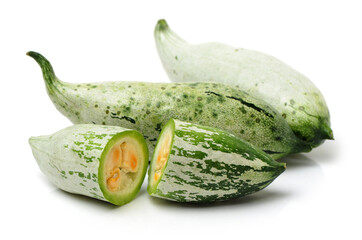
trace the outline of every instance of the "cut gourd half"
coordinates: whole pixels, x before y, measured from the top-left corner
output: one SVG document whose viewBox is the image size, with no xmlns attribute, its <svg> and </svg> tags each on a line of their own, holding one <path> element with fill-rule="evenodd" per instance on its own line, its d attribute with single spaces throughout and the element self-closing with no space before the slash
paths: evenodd
<svg viewBox="0 0 362 240">
<path fill-rule="evenodd" d="M 275 161 L 268 155 L 258 148 L 228 132 L 216 128 L 185 122 L 175 119 L 171 119 L 164 127 L 159 137 L 152 159 L 148 176 L 148 186 L 147 190 L 150 196 L 178 202 L 208 202 L 221 201 L 239 198 L 261 190 L 267 186 L 278 176 L 285 170 L 285 164 Z"/>
<path fill-rule="evenodd" d="M 156 188 L 161 179 L 163 173 L 167 165 L 168 160 L 170 155 L 173 143 L 174 137 L 175 122 L 171 119 L 172 120 L 168 121 L 161 132 L 156 145 L 151 162 L 148 174 L 148 186 L 147 190 L 149 193 L 153 192 Z"/>
<path fill-rule="evenodd" d="M 144 179 L 148 165 L 148 150 L 142 135 L 135 131 L 127 131 L 116 135 L 110 140 L 102 154 L 99 169 L 99 185 L 106 199 L 112 203 L 118 205 L 122 205 L 133 199 L 140 189 Z"/>
</svg>

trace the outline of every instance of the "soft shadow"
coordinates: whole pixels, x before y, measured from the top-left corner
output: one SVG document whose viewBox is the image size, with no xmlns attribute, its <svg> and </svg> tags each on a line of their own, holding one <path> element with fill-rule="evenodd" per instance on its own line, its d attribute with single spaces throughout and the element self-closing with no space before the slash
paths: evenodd
<svg viewBox="0 0 362 240">
<path fill-rule="evenodd" d="M 73 200 L 82 205 L 86 205 L 92 207 L 92 208 L 96 208 L 100 207 L 111 210 L 117 209 L 121 206 L 117 206 L 112 204 L 108 202 L 97 199 L 82 195 L 70 193 L 65 191 L 58 188 L 57 187 L 55 191 L 57 195 L 58 194 L 62 195 L 62 197 L 70 199 L 73 201 Z"/>
<path fill-rule="evenodd" d="M 229 200 L 225 201 L 221 201 L 209 203 L 185 203 L 175 202 L 164 199 L 154 197 L 150 197 L 152 203 L 159 207 L 178 208 L 182 207 L 183 208 L 216 208 L 234 206 L 234 205 L 247 206 L 249 207 L 260 204 L 264 204 L 267 202 L 281 201 L 283 199 L 287 198 L 289 194 L 286 192 L 267 190 L 262 190 L 262 191 L 246 196 L 236 199 Z"/>
<path fill-rule="evenodd" d="M 336 161 L 340 158 L 341 146 L 341 142 L 338 140 L 329 140 L 327 141 L 326 141 L 320 146 L 312 150 L 309 154 L 312 158 L 319 162 L 331 162 Z"/>
<path fill-rule="evenodd" d="M 145 185 L 143 184 L 140 189 L 140 190 L 137 194 L 135 198 L 136 199 L 131 200 L 133 201 L 139 198 L 145 198 L 143 197 L 148 196 L 147 189 Z"/>
<path fill-rule="evenodd" d="M 277 161 L 287 163 L 287 170 L 296 168 L 315 167 L 320 167 L 319 164 L 322 163 L 330 163 L 339 159 L 340 146 L 334 142 L 329 141 L 307 153 L 298 153 L 289 155 L 279 159 Z"/>
<path fill-rule="evenodd" d="M 309 154 L 303 154 L 294 154 L 290 155 L 278 160 L 278 161 L 286 163 L 286 171 L 277 179 L 279 184 L 278 187 L 285 189 L 289 189 L 290 195 L 296 196 L 301 195 L 305 196 L 308 193 L 315 191 L 323 181 L 324 177 L 323 169 L 321 167 L 317 159 L 311 158 Z"/>
<path fill-rule="evenodd" d="M 65 191 L 59 188 L 50 181 L 49 180 L 44 174 L 40 173 L 39 172 L 38 177 L 42 179 L 41 180 L 49 189 L 53 189 L 53 193 L 61 195 L 60 197 L 64 198 L 67 200 L 71 200 L 76 202 L 82 205 L 87 205 L 93 208 L 98 207 L 99 207 L 112 210 L 119 208 L 123 206 L 117 206 L 109 202 L 90 197 Z M 145 197 L 145 195 L 148 195 L 146 188 L 143 185 L 140 190 L 137 194 L 136 196 L 131 202 L 139 198 Z"/>
<path fill-rule="evenodd" d="M 41 178 L 43 183 L 50 189 L 53 189 L 54 194 L 62 195 L 58 197 L 60 197 L 64 198 L 66 200 L 71 200 L 83 205 L 87 205 L 93 208 L 97 207 L 101 207 L 106 209 L 110 209 L 110 210 L 119 208 L 119 206 L 114 205 L 108 202 L 97 199 L 82 195 L 71 193 L 68 192 L 61 189 L 60 189 L 50 181 L 49 180 L 44 174 L 39 173 L 39 178 Z"/>
<path fill-rule="evenodd" d="M 302 153 L 292 154 L 279 159 L 277 160 L 280 162 L 286 162 L 287 164 L 287 168 L 290 166 L 301 167 L 306 166 L 310 166 L 311 162 L 319 162 L 317 163 L 326 162 L 331 162 L 335 161 L 339 159 L 340 147 L 340 143 L 334 140 L 335 141 L 326 141 L 321 145 L 315 148 L 310 152 L 306 153 Z"/>
<path fill-rule="evenodd" d="M 282 162 L 286 163 L 286 166 L 287 170 L 295 169 L 296 168 L 315 167 L 319 167 L 319 165 L 313 160 L 305 154 L 297 153 L 299 154 L 293 154 L 289 155 L 277 160 L 278 162 Z"/>
</svg>

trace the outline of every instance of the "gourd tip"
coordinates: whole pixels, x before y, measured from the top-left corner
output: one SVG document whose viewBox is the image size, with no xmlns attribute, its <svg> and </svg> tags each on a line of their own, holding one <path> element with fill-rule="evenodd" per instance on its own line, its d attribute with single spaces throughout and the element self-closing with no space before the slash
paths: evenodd
<svg viewBox="0 0 362 240">
<path fill-rule="evenodd" d="M 334 136 L 333 131 L 328 123 L 322 123 L 320 127 L 321 130 L 320 131 L 321 139 L 334 140 Z"/>
<path fill-rule="evenodd" d="M 33 58 L 40 66 L 43 73 L 44 80 L 45 80 L 47 84 L 51 84 L 55 81 L 57 81 L 54 71 L 49 61 L 43 56 L 39 53 L 32 51 L 30 51 L 25 54 Z"/>
<path fill-rule="evenodd" d="M 33 51 L 29 51 L 25 54 L 28 56 L 33 57 L 31 58 L 36 58 L 42 56 L 38 53 Z"/>
<path fill-rule="evenodd" d="M 326 139 L 331 140 L 335 140 L 334 137 L 334 136 L 333 132 L 331 128 L 329 128 L 328 132 L 327 130 L 327 135 Z"/>
<path fill-rule="evenodd" d="M 160 19 L 157 24 L 159 30 L 163 30 L 168 28 L 168 25 L 165 19 Z"/>
<path fill-rule="evenodd" d="M 34 55 L 34 52 L 33 51 L 29 51 L 25 54 L 28 56 L 30 56 Z"/>
</svg>

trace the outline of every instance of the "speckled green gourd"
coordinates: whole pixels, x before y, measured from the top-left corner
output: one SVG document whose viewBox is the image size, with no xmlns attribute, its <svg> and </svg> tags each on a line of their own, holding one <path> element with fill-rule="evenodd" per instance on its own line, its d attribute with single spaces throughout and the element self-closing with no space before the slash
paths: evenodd
<svg viewBox="0 0 362 240">
<path fill-rule="evenodd" d="M 49 180 L 59 188 L 68 192 L 87 196 L 101 200 L 110 202 L 116 205 L 123 205 L 134 199 L 140 189 L 144 179 L 148 165 L 148 151 L 146 143 L 142 135 L 138 131 L 126 129 L 118 126 L 107 126 L 88 124 L 77 124 L 47 136 L 32 137 L 28 140 L 34 156 L 41 171 L 47 176 Z M 139 150 L 139 167 L 137 172 L 125 173 L 126 177 L 132 180 L 127 182 L 127 187 L 121 191 L 110 191 L 107 186 L 107 180 L 105 172 L 107 155 L 115 144 L 125 139 L 135 141 Z"/>
<path fill-rule="evenodd" d="M 148 193 L 152 196 L 179 202 L 207 202 L 220 201 L 238 198 L 254 193 L 263 189 L 275 180 L 285 169 L 285 164 L 273 160 L 268 155 L 246 142 L 225 131 L 213 128 L 171 119 L 165 126 L 162 131 L 158 140 L 150 166 L 148 176 Z"/>
<path fill-rule="evenodd" d="M 172 82 L 185 82 L 202 81 L 224 83 L 234 87 L 242 89 L 252 96 L 263 100 L 280 112 L 280 113 L 286 120 L 296 135 L 314 147 L 318 146 L 326 139 L 333 139 L 333 133 L 331 129 L 329 110 L 324 98 L 319 90 L 309 79 L 286 64 L 272 56 L 259 52 L 246 49 L 232 47 L 224 44 L 218 43 L 190 44 L 184 40 L 171 30 L 165 20 L 159 20 L 156 26 L 154 34 L 157 48 L 159 55 L 165 70 Z"/>
<path fill-rule="evenodd" d="M 42 69 L 48 94 L 58 110 L 74 123 L 88 123 L 108 125 L 117 125 L 137 130 L 143 134 L 149 145 L 149 149 L 152 154 L 160 129 L 170 118 L 174 118 L 194 123 L 222 129 L 242 138 L 271 155 L 274 159 L 292 153 L 310 151 L 310 146 L 299 140 L 294 134 L 283 117 L 275 110 L 262 101 L 251 97 L 244 92 L 223 84 L 209 83 L 156 83 L 134 82 L 106 82 L 83 84 L 73 84 L 60 81 L 55 75 L 52 66 L 41 54 L 33 52 L 27 54 L 36 60 Z"/>
</svg>

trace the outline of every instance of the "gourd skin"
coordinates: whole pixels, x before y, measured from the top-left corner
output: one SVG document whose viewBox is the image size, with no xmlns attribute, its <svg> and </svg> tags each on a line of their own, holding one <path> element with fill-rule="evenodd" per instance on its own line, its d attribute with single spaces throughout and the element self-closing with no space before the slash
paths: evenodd
<svg viewBox="0 0 362 240">
<path fill-rule="evenodd" d="M 285 169 L 285 164 L 274 161 L 268 155 L 246 142 L 227 132 L 217 129 L 171 119 L 166 125 L 159 138 L 149 170 L 148 177 L 148 191 L 151 196 L 179 202 L 209 202 L 220 201 L 238 198 L 254 193 L 263 189 L 275 180 Z M 157 165 L 164 152 L 168 153 L 168 159 L 161 174 L 156 174 Z M 171 144 L 166 144 L 170 150 L 161 149 L 165 141 L 171 141 Z M 172 136 L 171 139 L 165 138 L 164 134 Z"/>
<path fill-rule="evenodd" d="M 127 129 L 117 126 L 107 126 L 88 124 L 77 124 L 61 130 L 51 135 L 34 137 L 29 138 L 29 142 L 34 156 L 40 169 L 54 185 L 63 190 L 68 192 L 87 196 L 101 200 L 110 202 L 116 205 L 123 205 L 129 202 L 136 196 L 140 189 L 147 170 L 148 162 L 148 150 L 142 135 L 136 131 Z M 126 189 L 125 194 L 120 196 L 113 192 L 109 191 L 106 185 L 106 178 L 104 171 L 107 159 L 107 153 L 116 141 L 126 137 L 130 137 L 139 143 L 141 147 L 139 162 L 140 167 L 131 189 Z"/>
<path fill-rule="evenodd" d="M 27 54 L 34 58 L 41 67 L 49 96 L 58 110 L 74 123 L 88 123 L 108 125 L 116 125 L 140 131 L 144 136 L 152 154 L 157 138 L 162 126 L 171 118 L 176 118 L 182 120 L 225 130 L 249 142 L 269 154 L 275 159 L 291 153 L 311 151 L 311 147 L 297 138 L 281 115 L 263 101 L 251 97 L 246 93 L 223 84 L 209 83 L 156 83 L 134 82 L 107 82 L 83 84 L 74 84 L 63 82 L 57 79 L 49 62 L 40 54 L 33 52 Z"/>
<path fill-rule="evenodd" d="M 171 30 L 165 20 L 160 20 L 157 24 L 154 32 L 157 50 L 165 70 L 172 81 L 177 82 L 203 81 L 210 82 L 225 83 L 245 91 L 252 96 L 264 100 L 278 111 L 286 120 L 296 135 L 301 139 L 310 143 L 311 146 L 315 147 L 319 145 L 326 139 L 333 139 L 333 134 L 330 123 L 330 116 L 328 108 L 324 98 L 319 90 L 309 79 L 276 58 L 260 52 L 240 48 L 236 48 L 220 43 L 207 43 L 194 45 L 188 43 Z"/>
</svg>

